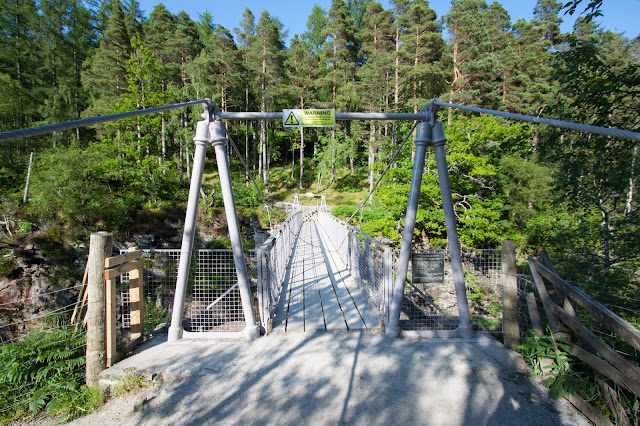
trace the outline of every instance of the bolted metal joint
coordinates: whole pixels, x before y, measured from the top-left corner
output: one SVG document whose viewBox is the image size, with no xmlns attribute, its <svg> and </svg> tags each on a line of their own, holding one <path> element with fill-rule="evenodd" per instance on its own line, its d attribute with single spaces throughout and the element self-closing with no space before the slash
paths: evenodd
<svg viewBox="0 0 640 426">
<path fill-rule="evenodd" d="M 209 136 L 208 142 L 213 146 L 222 145 L 226 146 L 227 142 L 227 137 L 225 127 L 223 121 L 217 120 L 209 123 L 208 122 Z"/>
<path fill-rule="evenodd" d="M 443 146 L 447 140 L 444 134 L 443 126 L 441 122 L 436 122 L 432 123 L 428 122 L 421 122 L 417 127 L 417 135 L 414 141 L 416 146 L 421 145 L 431 147 Z"/>
</svg>

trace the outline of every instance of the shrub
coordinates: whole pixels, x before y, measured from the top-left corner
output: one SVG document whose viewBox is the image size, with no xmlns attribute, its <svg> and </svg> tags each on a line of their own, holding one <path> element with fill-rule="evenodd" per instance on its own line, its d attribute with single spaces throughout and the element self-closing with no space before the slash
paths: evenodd
<svg viewBox="0 0 640 426">
<path fill-rule="evenodd" d="M 102 396 L 99 390 L 91 389 L 84 385 L 85 377 L 85 334 L 69 327 L 50 331 L 43 330 L 31 332 L 23 341 L 16 343 L 8 343 L 0 346 L 0 421 L 4 422 L 33 416 L 44 410 L 53 415 L 64 414 L 67 419 L 75 418 L 96 408 L 102 401 Z"/>
</svg>

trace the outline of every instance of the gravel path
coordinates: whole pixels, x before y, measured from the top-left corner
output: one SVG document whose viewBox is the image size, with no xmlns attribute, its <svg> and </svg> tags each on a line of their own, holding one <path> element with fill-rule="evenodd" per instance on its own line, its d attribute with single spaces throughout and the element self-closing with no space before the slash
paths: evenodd
<svg viewBox="0 0 640 426">
<path fill-rule="evenodd" d="M 589 425 L 588 421 L 563 402 L 549 400 L 545 389 L 531 380 L 521 357 L 485 336 L 474 340 L 390 340 L 381 334 L 351 333 L 302 333 L 272 334 L 252 342 L 232 340 L 181 341 L 173 344 L 156 338 L 145 344 L 137 354 L 124 360 L 105 372 L 105 377 L 122 375 L 137 371 L 156 378 L 155 385 L 134 396 L 117 398 L 108 403 L 102 410 L 72 423 L 78 425 L 115 424 L 121 425 L 282 424 L 429 425 L 545 425 L 554 424 Z"/>
</svg>

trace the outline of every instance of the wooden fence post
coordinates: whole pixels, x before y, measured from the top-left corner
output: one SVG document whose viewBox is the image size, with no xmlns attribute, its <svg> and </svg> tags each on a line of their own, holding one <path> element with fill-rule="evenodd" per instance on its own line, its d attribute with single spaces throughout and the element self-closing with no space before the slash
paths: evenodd
<svg viewBox="0 0 640 426">
<path fill-rule="evenodd" d="M 117 333 L 116 326 L 116 313 L 117 309 L 116 294 L 116 282 L 115 278 L 106 279 L 105 286 L 106 312 L 105 322 L 106 330 L 106 366 L 109 367 L 113 364 L 117 353 L 116 346 Z"/>
<path fill-rule="evenodd" d="M 131 339 L 132 341 L 143 338 L 144 334 L 144 298 L 142 268 L 138 269 L 135 269 L 129 272 L 130 314 L 130 323 Z M 134 252 L 138 250 L 137 246 L 127 250 L 130 252 Z"/>
<path fill-rule="evenodd" d="M 529 292 L 526 297 L 531 323 L 532 329 L 538 333 L 543 334 L 544 332 L 542 328 L 540 317 L 534 292 Z"/>
<path fill-rule="evenodd" d="M 516 258 L 516 246 L 514 241 L 507 240 L 502 242 L 502 266 L 501 281 L 503 288 L 503 301 L 504 343 L 507 348 L 514 348 L 519 342 L 520 334 L 519 329 L 518 306 L 517 271 Z"/>
<path fill-rule="evenodd" d="M 105 316 L 106 298 L 105 292 L 104 265 L 105 259 L 111 255 L 113 239 L 111 233 L 100 232 L 91 234 L 88 265 L 88 285 L 87 330 L 86 363 L 86 385 L 91 386 L 97 385 L 99 373 L 106 368 Z"/>
</svg>

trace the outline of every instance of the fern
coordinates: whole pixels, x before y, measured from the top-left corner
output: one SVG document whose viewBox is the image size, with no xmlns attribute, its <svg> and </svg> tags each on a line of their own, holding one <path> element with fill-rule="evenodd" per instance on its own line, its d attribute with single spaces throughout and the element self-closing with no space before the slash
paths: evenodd
<svg viewBox="0 0 640 426">
<path fill-rule="evenodd" d="M 85 336 L 79 335 L 72 329 L 64 328 L 52 331 L 36 331 L 29 334 L 22 342 L 0 345 L 0 422 L 18 419 L 25 415 L 33 416 L 45 409 L 59 414 L 63 412 L 75 413 L 82 412 L 82 403 L 95 399 L 86 395 L 91 392 L 84 385 L 84 374 L 85 356 L 84 352 Z"/>
</svg>

